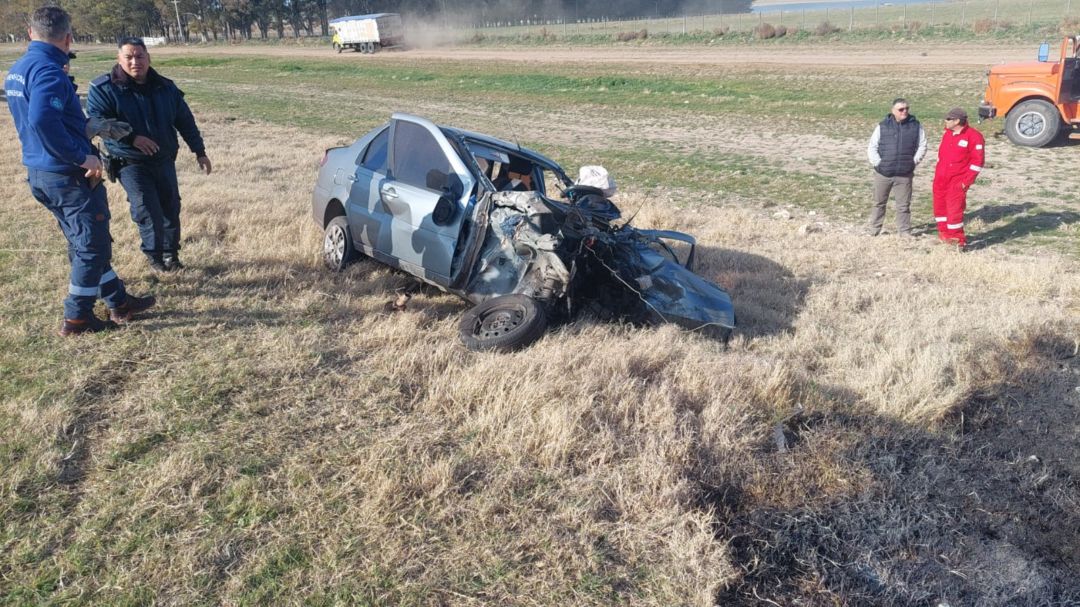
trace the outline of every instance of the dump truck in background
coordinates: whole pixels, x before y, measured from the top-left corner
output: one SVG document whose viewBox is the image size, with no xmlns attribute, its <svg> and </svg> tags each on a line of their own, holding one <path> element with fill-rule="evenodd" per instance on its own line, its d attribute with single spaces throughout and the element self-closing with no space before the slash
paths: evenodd
<svg viewBox="0 0 1080 607">
<path fill-rule="evenodd" d="M 339 53 L 346 48 L 365 53 L 373 53 L 383 48 L 402 46 L 404 39 L 404 31 L 400 14 L 394 13 L 378 13 L 374 14 L 342 17 L 330 21 L 329 26 L 334 29 L 333 46 Z"/>
<path fill-rule="evenodd" d="M 979 111 L 980 120 L 1005 116 L 1004 133 L 1014 144 L 1033 147 L 1042 147 L 1052 142 L 1065 130 L 1070 138 L 1080 138 L 1080 48 L 1080 35 L 1063 38 L 1059 58 L 1056 62 L 1049 61 L 1049 44 L 1043 43 L 1039 50 L 1038 61 L 1011 63 L 992 66 L 988 73 L 988 83 Z"/>
</svg>

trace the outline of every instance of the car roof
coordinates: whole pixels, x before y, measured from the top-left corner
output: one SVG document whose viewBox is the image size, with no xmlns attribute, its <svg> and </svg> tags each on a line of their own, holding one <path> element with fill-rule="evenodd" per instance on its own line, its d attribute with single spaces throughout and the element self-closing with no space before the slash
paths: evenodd
<svg viewBox="0 0 1080 607">
<path fill-rule="evenodd" d="M 453 127 L 436 124 L 423 117 L 402 112 L 396 112 L 391 115 L 391 120 L 406 120 L 421 124 L 426 124 L 436 127 L 451 136 L 475 141 L 488 146 L 505 149 L 533 163 L 553 168 L 565 176 L 565 170 L 555 161 L 535 151 L 510 142 L 487 135 Z"/>
<path fill-rule="evenodd" d="M 561 168 L 560 165 L 551 159 L 535 151 L 507 141 L 483 134 L 452 127 L 439 126 L 440 129 L 465 139 L 469 139 L 493 147 L 501 147 L 513 152 L 517 155 L 521 156 L 532 162 Z"/>
</svg>

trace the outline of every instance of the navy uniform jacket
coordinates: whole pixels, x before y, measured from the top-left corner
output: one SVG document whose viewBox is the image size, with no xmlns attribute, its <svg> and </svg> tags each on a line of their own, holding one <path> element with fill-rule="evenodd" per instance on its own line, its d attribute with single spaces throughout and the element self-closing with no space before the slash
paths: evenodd
<svg viewBox="0 0 1080 607">
<path fill-rule="evenodd" d="M 29 168 L 58 173 L 81 174 L 85 171 L 79 167 L 94 152 L 86 132 L 86 121 L 74 87 L 62 68 L 68 61 L 67 54 L 52 44 L 32 40 L 25 54 L 11 68 L 4 81 L 7 100 L 22 146 L 23 164 Z"/>
<path fill-rule="evenodd" d="M 86 108 L 90 116 L 120 120 L 129 124 L 133 129 L 131 134 L 119 141 L 105 140 L 105 145 L 110 155 L 137 162 L 175 161 L 178 151 L 177 131 L 197 157 L 205 156 L 205 147 L 193 116 L 180 91 L 172 81 L 159 75 L 153 68 L 149 69 L 146 83 L 140 86 L 116 64 L 112 71 L 91 81 Z M 159 150 L 152 156 L 147 156 L 131 144 L 137 135 L 148 137 L 159 145 Z"/>
</svg>

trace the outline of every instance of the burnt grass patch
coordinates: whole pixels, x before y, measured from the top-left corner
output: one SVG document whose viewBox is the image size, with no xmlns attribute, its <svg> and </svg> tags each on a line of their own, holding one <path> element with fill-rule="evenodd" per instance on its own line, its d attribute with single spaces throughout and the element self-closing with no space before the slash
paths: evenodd
<svg viewBox="0 0 1080 607">
<path fill-rule="evenodd" d="M 981 388 L 930 430 L 865 412 L 810 414 L 785 432 L 789 448 L 782 453 L 771 443 L 763 444 L 759 467 L 751 476 L 728 485 L 700 483 L 696 506 L 712 513 L 717 539 L 727 541 L 730 557 L 741 573 L 718 590 L 714 601 L 719 605 L 1075 605 L 1080 599 L 1080 523 L 1078 475 L 1080 449 L 1075 440 L 1080 399 L 1069 364 L 1076 358 L 1076 343 L 1051 326 L 1011 344 L 1015 358 L 999 362 L 1000 379 Z M 823 485 L 816 470 L 834 469 L 832 482 Z"/>
</svg>

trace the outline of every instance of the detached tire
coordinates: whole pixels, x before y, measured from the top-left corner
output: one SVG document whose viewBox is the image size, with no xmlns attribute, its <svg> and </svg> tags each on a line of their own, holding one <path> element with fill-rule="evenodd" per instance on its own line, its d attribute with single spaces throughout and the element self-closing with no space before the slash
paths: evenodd
<svg viewBox="0 0 1080 607">
<path fill-rule="evenodd" d="M 547 320 L 543 309 L 533 298 L 518 294 L 493 297 L 479 304 L 464 314 L 459 324 L 459 333 L 462 341 L 469 350 L 507 352 L 519 349 L 533 343 L 542 336 L 547 326 Z"/>
<path fill-rule="evenodd" d="M 1004 129 L 1007 136 L 1014 144 L 1032 147 L 1041 147 L 1051 143 L 1058 135 L 1062 125 L 1062 120 L 1055 106 L 1043 100 L 1030 100 L 1022 103 L 1011 110 L 1007 115 Z"/>
<path fill-rule="evenodd" d="M 324 232 L 323 253 L 323 260 L 327 268 L 335 272 L 342 272 L 356 257 L 356 253 L 345 216 L 337 216 L 329 222 Z"/>
</svg>

